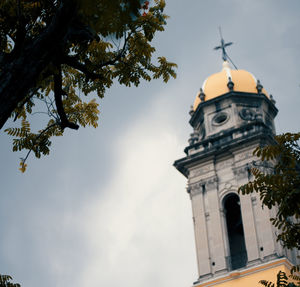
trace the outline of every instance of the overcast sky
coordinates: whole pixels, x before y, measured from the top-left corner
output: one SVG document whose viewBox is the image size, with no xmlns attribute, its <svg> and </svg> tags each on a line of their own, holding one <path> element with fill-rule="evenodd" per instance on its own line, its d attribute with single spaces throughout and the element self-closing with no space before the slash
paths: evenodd
<svg viewBox="0 0 300 287">
<path fill-rule="evenodd" d="M 19 158 L 25 155 L 11 152 L 11 140 L 0 131 L 0 178 L 1 182 L 0 215 L 0 273 L 12 275 L 16 281 L 27 287 L 79 286 L 168 287 L 189 287 L 197 278 L 192 217 L 189 197 L 185 190 L 186 180 L 172 165 L 174 160 L 184 156 L 183 150 L 192 130 L 188 123 L 189 118 L 188 111 L 200 87 L 207 76 L 221 70 L 222 62 L 220 53 L 212 50 L 219 42 L 218 26 L 222 26 L 224 39 L 235 43 L 228 49 L 228 53 L 238 68 L 248 70 L 258 78 L 268 92 L 273 95 L 279 112 L 276 122 L 277 132 L 299 131 L 300 115 L 300 36 L 300 0 L 189 0 L 167 0 L 166 12 L 170 17 L 166 31 L 157 35 L 155 43 L 159 55 L 163 55 L 178 64 L 178 78 L 166 84 L 159 80 L 143 84 L 138 88 L 112 87 L 100 102 L 101 112 L 99 127 L 68 131 L 64 137 L 54 140 L 50 156 L 38 160 L 33 157 L 29 157 L 27 173 L 21 174 L 18 170 Z"/>
</svg>

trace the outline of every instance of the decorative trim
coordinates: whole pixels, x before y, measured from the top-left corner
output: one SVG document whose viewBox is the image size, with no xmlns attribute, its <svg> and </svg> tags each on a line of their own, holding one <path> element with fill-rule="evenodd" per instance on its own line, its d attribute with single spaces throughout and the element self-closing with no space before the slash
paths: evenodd
<svg viewBox="0 0 300 287">
<path fill-rule="evenodd" d="M 189 176 L 190 178 L 205 174 L 213 170 L 212 165 L 208 165 L 201 167 L 197 168 L 197 170 L 191 170 Z"/>
<path fill-rule="evenodd" d="M 215 126 L 220 126 L 224 124 L 228 121 L 230 117 L 228 113 L 224 111 L 220 111 L 222 112 L 219 112 L 215 115 L 213 116 L 212 121 L 212 125 Z"/>
<path fill-rule="evenodd" d="M 216 175 L 209 177 L 205 179 L 203 179 L 196 183 L 192 184 L 191 183 L 188 187 L 188 191 L 189 190 L 191 195 L 193 196 L 202 192 L 202 186 L 204 185 L 206 190 L 210 190 L 215 189 L 217 188 L 218 180 Z"/>
<path fill-rule="evenodd" d="M 226 182 L 224 187 L 226 188 L 224 189 L 231 190 L 232 188 L 232 182 L 228 181 L 230 182 Z"/>
<path fill-rule="evenodd" d="M 257 199 L 255 195 L 253 196 L 251 196 L 252 206 L 258 205 L 257 204 Z"/>
<path fill-rule="evenodd" d="M 196 287 L 205 287 L 214 286 L 223 283 L 227 281 L 234 280 L 234 279 L 242 277 L 255 273 L 275 267 L 282 265 L 284 265 L 288 268 L 292 267 L 291 263 L 285 258 L 281 259 L 276 259 L 275 261 L 268 263 L 255 267 L 247 268 L 246 270 L 240 271 L 236 270 L 232 272 L 231 272 L 227 275 L 201 284 L 195 282 L 193 286 Z"/>
<path fill-rule="evenodd" d="M 250 165 L 248 163 L 242 166 L 236 167 L 235 167 L 232 169 L 235 176 L 236 176 L 237 180 L 242 180 L 240 179 L 248 178 L 249 173 L 250 169 Z"/>
<path fill-rule="evenodd" d="M 218 162 L 217 162 L 215 166 L 216 170 L 222 170 L 233 166 L 234 162 L 234 158 L 233 157 L 229 158 L 229 159 Z"/>
<path fill-rule="evenodd" d="M 255 119 L 256 113 L 253 109 L 246 108 L 242 108 L 239 112 L 239 116 L 244 120 L 249 121 L 253 121 Z"/>
<path fill-rule="evenodd" d="M 239 161 L 250 158 L 254 157 L 253 155 L 253 151 L 252 149 L 250 150 L 236 154 L 235 159 L 236 162 Z"/>
<path fill-rule="evenodd" d="M 207 221 L 210 219 L 210 213 L 209 212 L 205 212 L 205 217 Z"/>
<path fill-rule="evenodd" d="M 222 190 L 219 194 L 219 196 L 220 204 L 223 205 L 223 201 L 226 196 L 231 193 L 234 194 L 236 194 L 239 198 L 240 196 L 240 194 L 236 191 L 238 190 L 238 186 L 233 185 L 231 189 L 224 189 L 226 188 L 222 189 Z"/>
</svg>

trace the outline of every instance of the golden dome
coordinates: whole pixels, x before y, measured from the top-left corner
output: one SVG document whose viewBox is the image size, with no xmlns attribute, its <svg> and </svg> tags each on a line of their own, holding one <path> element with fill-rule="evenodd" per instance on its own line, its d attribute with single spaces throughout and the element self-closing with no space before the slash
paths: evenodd
<svg viewBox="0 0 300 287">
<path fill-rule="evenodd" d="M 204 82 L 202 87 L 202 91 L 205 96 L 203 101 L 207 101 L 222 95 L 229 92 L 228 82 L 231 80 L 234 84 L 233 91 L 240 92 L 254 93 L 258 94 L 257 87 L 258 82 L 252 74 L 244 70 L 231 70 L 229 63 L 226 60 L 223 64 L 223 68 L 221 72 L 213 74 L 207 78 Z M 200 98 L 200 93 L 199 91 L 194 102 L 193 109 L 195 111 L 202 100 Z M 261 92 L 267 96 L 269 96 L 263 87 Z"/>
</svg>

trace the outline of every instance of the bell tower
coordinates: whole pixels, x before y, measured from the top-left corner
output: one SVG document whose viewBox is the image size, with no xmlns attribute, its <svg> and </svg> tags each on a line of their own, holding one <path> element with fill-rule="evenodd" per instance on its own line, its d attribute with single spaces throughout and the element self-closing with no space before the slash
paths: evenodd
<svg viewBox="0 0 300 287">
<path fill-rule="evenodd" d="M 185 157 L 175 161 L 174 165 L 187 179 L 187 191 L 190 197 L 192 206 L 198 269 L 198 277 L 193 286 L 255 286 L 260 279 L 273 280 L 279 270 L 286 271 L 293 264 L 297 263 L 296 252 L 283 249 L 280 243 L 276 241 L 276 231 L 269 219 L 275 215 L 275 210 L 263 209 L 258 194 L 254 194 L 242 196 L 237 191 L 239 186 L 248 182 L 251 177 L 250 168 L 254 165 L 267 172 L 270 168 L 268 164 L 260 162 L 252 153 L 257 146 L 273 143 L 275 132 L 274 119 L 278 111 L 272 96 L 267 93 L 260 82 L 250 73 L 244 70 L 231 69 L 230 65 L 227 61 L 225 52 L 223 67 L 221 71 L 208 77 L 204 82 L 196 97 L 190 112 L 191 117 L 189 122 L 193 129 L 185 151 Z"/>
</svg>

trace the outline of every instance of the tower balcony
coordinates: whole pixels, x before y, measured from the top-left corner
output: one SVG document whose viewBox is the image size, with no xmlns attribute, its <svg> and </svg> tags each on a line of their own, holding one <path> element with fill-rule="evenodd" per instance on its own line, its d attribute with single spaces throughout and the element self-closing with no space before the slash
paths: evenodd
<svg viewBox="0 0 300 287">
<path fill-rule="evenodd" d="M 258 134 L 262 133 L 266 135 L 274 136 L 273 131 L 266 125 L 261 121 L 257 120 L 257 121 L 249 123 L 237 128 L 233 128 L 228 130 L 223 131 L 215 135 L 202 140 L 196 140 L 194 135 L 193 140 L 194 141 L 190 141 L 190 145 L 186 147 L 184 151 L 188 156 L 196 153 L 203 152 L 207 153 L 211 150 L 221 149 L 230 144 L 241 140 L 242 141 L 250 138 Z"/>
</svg>

